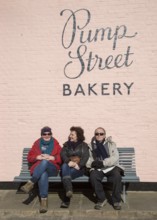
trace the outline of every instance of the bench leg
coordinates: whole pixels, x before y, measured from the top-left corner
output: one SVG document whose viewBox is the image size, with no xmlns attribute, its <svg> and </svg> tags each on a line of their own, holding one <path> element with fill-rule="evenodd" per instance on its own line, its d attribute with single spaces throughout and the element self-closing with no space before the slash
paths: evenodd
<svg viewBox="0 0 157 220">
<path fill-rule="evenodd" d="M 126 203 L 126 186 L 124 182 L 123 185 L 123 202 Z"/>
</svg>

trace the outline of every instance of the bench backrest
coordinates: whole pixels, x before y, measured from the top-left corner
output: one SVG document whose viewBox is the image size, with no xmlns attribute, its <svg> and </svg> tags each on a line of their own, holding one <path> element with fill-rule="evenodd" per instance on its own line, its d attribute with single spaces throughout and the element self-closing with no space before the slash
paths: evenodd
<svg viewBox="0 0 157 220">
<path fill-rule="evenodd" d="M 135 157 L 135 152 L 133 147 L 127 148 L 128 147 L 125 147 L 121 148 L 117 148 L 119 152 L 119 161 L 120 165 L 124 167 L 125 169 L 125 174 L 128 175 L 132 176 L 136 175 Z M 21 173 L 27 173 L 29 169 L 27 160 L 27 156 L 30 149 L 31 148 L 24 148 L 23 153 L 23 157 Z"/>
</svg>

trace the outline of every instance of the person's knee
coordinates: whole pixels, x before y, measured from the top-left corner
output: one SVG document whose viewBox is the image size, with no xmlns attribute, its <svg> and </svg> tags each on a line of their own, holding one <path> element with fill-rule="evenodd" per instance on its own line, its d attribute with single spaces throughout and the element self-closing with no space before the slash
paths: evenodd
<svg viewBox="0 0 157 220">
<path fill-rule="evenodd" d="M 42 160 L 40 164 L 42 166 L 47 166 L 49 162 L 48 160 Z"/>
<path fill-rule="evenodd" d="M 98 178 L 98 171 L 97 170 L 93 170 L 92 172 L 91 170 L 90 177 L 90 181 L 93 182 L 97 180 Z"/>
<path fill-rule="evenodd" d="M 47 179 L 48 179 L 48 175 L 46 171 L 43 173 L 42 174 L 40 178 L 41 181 Z"/>
<path fill-rule="evenodd" d="M 113 181 L 116 182 L 120 182 L 122 178 L 120 172 L 115 172 L 113 176 Z"/>
<path fill-rule="evenodd" d="M 64 170 L 67 170 L 69 168 L 68 164 L 64 163 L 61 168 L 62 172 Z"/>
<path fill-rule="evenodd" d="M 67 163 L 63 163 L 61 168 L 63 169 L 64 168 L 68 167 L 68 164 Z"/>
<path fill-rule="evenodd" d="M 69 164 L 64 163 L 61 168 L 61 173 L 63 176 L 67 174 L 67 172 L 68 174 L 70 169 L 68 165 Z"/>
</svg>

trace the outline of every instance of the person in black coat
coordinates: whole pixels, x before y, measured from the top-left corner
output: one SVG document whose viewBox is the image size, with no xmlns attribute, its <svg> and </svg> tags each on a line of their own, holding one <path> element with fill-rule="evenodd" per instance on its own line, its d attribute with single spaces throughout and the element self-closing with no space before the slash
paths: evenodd
<svg viewBox="0 0 157 220">
<path fill-rule="evenodd" d="M 68 208 L 70 203 L 70 198 L 72 197 L 73 193 L 72 183 L 71 180 L 81 176 L 84 174 L 85 170 L 86 162 L 88 161 L 89 155 L 89 149 L 88 145 L 84 141 L 85 139 L 84 134 L 84 130 L 80 127 L 74 127 L 74 126 L 70 128 L 70 133 L 68 141 L 64 143 L 63 147 L 61 151 L 61 157 L 63 161 L 63 164 L 61 170 L 63 186 L 65 190 L 65 200 L 61 203 L 61 208 Z"/>
</svg>

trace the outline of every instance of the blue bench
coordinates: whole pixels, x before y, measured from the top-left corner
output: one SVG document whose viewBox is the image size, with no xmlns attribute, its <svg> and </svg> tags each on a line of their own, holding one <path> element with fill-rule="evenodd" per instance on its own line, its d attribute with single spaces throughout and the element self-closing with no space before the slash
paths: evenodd
<svg viewBox="0 0 157 220">
<path fill-rule="evenodd" d="M 118 148 L 119 154 L 119 162 L 125 169 L 125 176 L 122 177 L 122 187 L 123 185 L 122 191 L 122 195 L 124 203 L 126 202 L 126 184 L 132 182 L 139 182 L 139 178 L 136 174 L 135 157 L 135 153 L 134 148 L 130 148 L 125 147 L 121 148 Z M 27 160 L 27 156 L 30 149 L 31 148 L 24 148 L 23 152 L 22 163 L 22 169 L 21 167 L 20 175 L 15 177 L 14 180 L 16 182 L 25 182 L 31 178 L 29 170 L 29 166 Z M 71 181 L 76 182 L 89 182 L 89 177 L 87 176 L 82 176 Z M 49 182 L 61 182 L 61 178 L 59 174 L 58 176 L 54 177 L 49 177 Z M 107 182 L 107 178 L 105 177 L 104 176 L 103 182 Z"/>
</svg>

